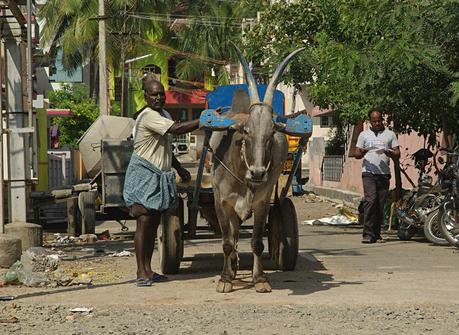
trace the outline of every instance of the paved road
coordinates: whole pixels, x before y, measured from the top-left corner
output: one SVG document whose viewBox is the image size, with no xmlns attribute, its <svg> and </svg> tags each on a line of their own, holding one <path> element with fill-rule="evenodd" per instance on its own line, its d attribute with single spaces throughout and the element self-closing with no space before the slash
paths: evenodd
<svg viewBox="0 0 459 335">
<path fill-rule="evenodd" d="M 300 255 L 296 270 L 291 272 L 276 272 L 269 260 L 265 260 L 273 290 L 270 294 L 256 294 L 250 282 L 251 257 L 248 238 L 240 239 L 240 270 L 234 292 L 227 294 L 216 294 L 215 289 L 222 263 L 220 240 L 187 240 L 184 260 L 179 274 L 170 277 L 170 282 L 156 284 L 150 288 L 136 288 L 132 282 L 135 266 L 135 258 L 88 257 L 74 263 L 68 262 L 62 266 L 83 270 L 103 273 L 92 288 L 40 289 L 12 287 L 0 288 L 3 294 L 17 295 L 16 303 L 21 309 L 11 309 L 11 303 L 4 303 L 3 315 L 17 315 L 20 322 L 5 326 L 6 330 L 34 333 L 40 322 L 33 326 L 36 306 L 45 306 L 37 320 L 48 319 L 50 334 L 59 334 L 65 328 L 75 334 L 120 332 L 171 334 L 185 333 L 232 334 L 246 333 L 261 334 L 305 333 L 330 334 L 366 334 L 397 333 L 418 334 L 426 332 L 439 334 L 458 333 L 459 320 L 458 253 L 454 248 L 432 246 L 422 238 L 407 242 L 400 241 L 393 235 L 386 235 L 386 242 L 368 245 L 360 244 L 360 227 L 338 227 L 308 226 L 300 224 Z M 337 213 L 329 202 L 305 202 L 305 198 L 294 198 L 300 221 Z M 88 306 L 96 308 L 89 316 L 70 316 L 69 307 Z M 132 241 L 113 244 L 99 244 L 107 251 L 133 248 Z M 117 227 L 111 223 L 106 223 L 97 229 L 110 227 L 113 232 Z M 53 326 L 57 321 L 62 327 Z"/>
</svg>

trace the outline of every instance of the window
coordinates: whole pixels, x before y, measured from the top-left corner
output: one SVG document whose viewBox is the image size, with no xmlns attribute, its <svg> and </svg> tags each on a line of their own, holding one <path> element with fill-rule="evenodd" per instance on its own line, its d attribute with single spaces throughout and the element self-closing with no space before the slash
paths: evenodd
<svg viewBox="0 0 459 335">
<path fill-rule="evenodd" d="M 171 115 L 173 119 L 173 120 L 183 122 L 188 120 L 187 113 L 187 109 L 179 108 L 171 108 L 167 110 Z"/>
<path fill-rule="evenodd" d="M 333 117 L 334 116 L 320 116 L 320 127 L 323 128 L 331 127 L 335 125 L 335 123 Z"/>
<path fill-rule="evenodd" d="M 64 69 L 63 60 L 63 50 L 59 49 L 53 64 L 52 62 L 50 65 L 50 73 L 49 78 L 50 82 L 78 83 L 83 82 L 83 71 L 81 65 L 77 66 L 77 68 L 71 73 L 70 73 Z"/>
<path fill-rule="evenodd" d="M 178 120 L 181 122 L 187 121 L 187 110 L 179 110 L 178 115 Z"/>
<path fill-rule="evenodd" d="M 156 65 L 152 64 L 147 64 L 149 65 L 144 66 L 142 70 L 144 74 L 148 74 L 151 73 L 161 75 L 161 68 Z"/>
<path fill-rule="evenodd" d="M 192 109 L 192 119 L 194 120 L 199 118 L 203 110 L 204 109 Z"/>
</svg>

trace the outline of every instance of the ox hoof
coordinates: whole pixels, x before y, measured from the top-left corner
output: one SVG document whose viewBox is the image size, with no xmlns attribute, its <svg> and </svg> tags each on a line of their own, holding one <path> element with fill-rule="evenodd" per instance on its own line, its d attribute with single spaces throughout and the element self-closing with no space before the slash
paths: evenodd
<svg viewBox="0 0 459 335">
<path fill-rule="evenodd" d="M 219 280 L 218 284 L 217 285 L 216 291 L 219 293 L 228 293 L 232 291 L 233 289 L 233 285 L 231 282 Z"/>
<path fill-rule="evenodd" d="M 271 286 L 267 281 L 265 282 L 258 282 L 254 284 L 256 292 L 261 293 L 268 293 L 272 291 Z"/>
</svg>

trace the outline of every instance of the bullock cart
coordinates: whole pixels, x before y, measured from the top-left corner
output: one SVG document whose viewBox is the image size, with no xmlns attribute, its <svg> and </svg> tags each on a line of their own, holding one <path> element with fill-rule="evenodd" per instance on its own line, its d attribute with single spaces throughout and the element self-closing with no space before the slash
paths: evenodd
<svg viewBox="0 0 459 335">
<path fill-rule="evenodd" d="M 67 201 L 69 217 L 69 233 L 75 234 L 93 232 L 95 225 L 95 219 L 112 219 L 121 223 L 123 232 L 128 229 L 122 222 L 129 217 L 122 197 L 125 173 L 133 150 L 133 142 L 129 137 L 134 123 L 133 119 L 107 116 L 103 116 L 96 120 L 79 141 L 79 146 L 83 161 L 91 180 L 85 184 L 73 186 L 67 189 L 64 196 L 59 196 L 56 192 L 47 195 L 46 203 L 52 202 Z M 229 85 L 221 91 L 217 89 L 207 96 L 208 108 L 201 113 L 200 122 L 205 135 L 197 172 L 189 183 L 177 183 L 180 198 L 178 207 L 163 214 L 158 233 L 158 247 L 160 258 L 160 266 L 163 273 L 169 274 L 178 273 L 184 250 L 184 239 L 213 238 L 221 236 L 220 229 L 214 205 L 214 197 L 209 174 L 205 173 L 211 133 L 217 131 L 225 131 L 235 122 L 223 116 L 231 103 L 233 92 L 238 89 L 247 89 L 247 85 Z M 291 119 L 283 117 L 284 102 L 282 92 L 276 91 L 272 107 L 276 113 L 276 122 L 285 123 L 289 134 L 299 138 L 298 145 L 295 151 L 291 152 L 287 179 L 277 196 L 273 197 L 266 226 L 270 256 L 281 270 L 291 270 L 295 268 L 298 252 L 298 223 L 294 206 L 287 194 L 300 164 L 301 158 L 312 129 L 311 119 L 303 114 Z M 198 224 L 199 215 L 206 220 L 207 225 Z M 258 85 L 262 96 L 266 85 Z M 36 209 L 44 201 L 36 199 Z M 39 198 L 45 196 L 40 193 Z"/>
</svg>

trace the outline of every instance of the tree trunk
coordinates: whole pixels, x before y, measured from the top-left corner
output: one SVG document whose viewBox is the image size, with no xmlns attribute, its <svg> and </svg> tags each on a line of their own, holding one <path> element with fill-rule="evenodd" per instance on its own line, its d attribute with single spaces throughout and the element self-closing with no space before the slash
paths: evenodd
<svg viewBox="0 0 459 335">
<path fill-rule="evenodd" d="M 394 173 L 395 183 L 396 199 L 397 201 L 401 199 L 402 197 L 402 190 L 403 190 L 401 174 L 400 163 L 399 158 L 393 160 L 394 164 Z M 394 129 L 399 129 L 399 126 L 398 128 L 396 124 Z M 396 132 L 395 134 L 398 139 L 398 133 Z"/>
<path fill-rule="evenodd" d="M 442 115 L 442 126 L 444 141 L 444 147 L 448 148 L 452 148 L 453 144 L 453 140 L 452 135 L 450 131 L 450 126 L 451 120 L 448 118 L 443 114 Z"/>
<path fill-rule="evenodd" d="M 399 159 L 395 159 L 393 160 L 394 164 L 394 174 L 395 182 L 396 196 L 396 200 L 400 200 L 402 197 L 402 186 L 401 171 L 400 166 Z"/>
<path fill-rule="evenodd" d="M 89 92 L 90 96 L 93 100 L 97 102 L 98 100 L 98 68 L 97 63 L 92 60 L 90 60 L 90 72 L 89 77 L 90 75 L 89 81 L 90 85 Z"/>
</svg>

